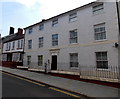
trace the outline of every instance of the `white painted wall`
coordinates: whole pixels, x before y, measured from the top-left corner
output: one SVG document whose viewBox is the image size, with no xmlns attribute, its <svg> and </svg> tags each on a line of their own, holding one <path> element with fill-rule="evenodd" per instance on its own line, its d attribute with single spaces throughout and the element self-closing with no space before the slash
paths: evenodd
<svg viewBox="0 0 120 99">
<path fill-rule="evenodd" d="M 63 67 L 59 67 L 58 65 L 58 69 L 66 69 L 66 70 L 70 69 L 69 64 L 69 53 L 78 53 L 78 59 L 80 64 L 90 66 L 90 65 L 94 66 L 96 65 L 96 61 L 95 52 L 103 51 L 107 51 L 108 53 L 108 61 L 109 65 L 116 66 L 118 66 L 118 49 L 114 47 L 113 47 L 115 42 L 118 42 L 118 26 L 117 19 L 116 4 L 113 2 L 105 2 L 104 5 L 104 9 L 103 13 L 95 15 L 92 14 L 92 6 L 87 7 L 79 10 L 78 12 L 77 10 L 77 21 L 73 22 L 69 22 L 69 13 L 67 13 L 63 16 L 58 17 L 58 24 L 56 27 L 52 27 L 52 20 L 48 20 L 48 21 L 44 23 L 44 30 L 40 31 L 39 29 L 39 25 L 37 25 L 33 26 L 33 33 L 29 34 L 28 31 L 28 29 L 25 30 L 25 50 L 24 61 L 27 61 L 27 56 L 31 55 L 32 61 L 33 62 L 37 63 L 37 56 L 39 55 L 43 55 L 44 62 L 46 62 L 49 58 L 51 62 L 51 54 L 50 49 L 55 49 L 59 48 L 60 50 L 58 54 L 58 63 L 63 63 L 67 64 Z M 96 24 L 102 23 L 104 22 L 106 23 L 106 27 L 107 39 L 102 41 L 95 41 L 94 38 L 94 30 L 93 26 Z M 70 44 L 69 41 L 69 31 L 75 29 L 79 30 L 78 31 L 78 44 Z M 52 44 L 52 34 L 59 34 L 59 44 L 57 47 L 53 47 Z M 38 38 L 40 37 L 44 37 L 44 47 L 42 48 L 38 48 Z M 29 40 L 31 39 L 33 40 L 32 49 L 28 49 L 28 40 Z M 39 67 L 34 65 L 35 68 L 44 68 L 44 65 L 43 67 Z"/>
<path fill-rule="evenodd" d="M 21 46 L 21 40 L 23 40 L 23 42 L 22 46 L 23 44 L 22 48 L 18 48 L 18 40 L 13 41 L 9 42 L 3 44 L 3 53 L 14 52 L 23 52 L 24 43 L 24 39 L 19 39 L 20 43 Z M 6 50 L 7 43 L 11 43 L 11 45 L 10 50 Z M 13 42 L 15 42 L 15 47 L 16 48 L 12 49 L 13 44 L 12 46 Z"/>
</svg>

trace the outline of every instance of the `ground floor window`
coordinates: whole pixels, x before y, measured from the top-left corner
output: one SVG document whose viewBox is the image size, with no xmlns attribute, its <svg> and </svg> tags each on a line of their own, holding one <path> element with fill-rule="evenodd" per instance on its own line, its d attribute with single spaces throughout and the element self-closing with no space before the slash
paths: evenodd
<svg viewBox="0 0 120 99">
<path fill-rule="evenodd" d="M 108 63 L 107 56 L 107 52 L 96 52 L 96 62 L 97 68 L 104 69 L 108 69 Z"/>
<path fill-rule="evenodd" d="M 70 53 L 70 67 L 78 67 L 78 53 Z"/>
<path fill-rule="evenodd" d="M 7 61 L 7 54 L 2 54 L 2 61 Z"/>
<path fill-rule="evenodd" d="M 31 56 L 27 56 L 27 65 L 30 65 L 31 63 Z"/>
<path fill-rule="evenodd" d="M 38 66 L 43 66 L 43 55 L 39 55 L 38 58 Z"/>
</svg>

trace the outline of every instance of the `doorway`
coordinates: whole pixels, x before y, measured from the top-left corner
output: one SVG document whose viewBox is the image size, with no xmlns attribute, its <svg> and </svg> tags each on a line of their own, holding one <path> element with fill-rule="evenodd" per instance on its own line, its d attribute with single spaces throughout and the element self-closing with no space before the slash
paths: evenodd
<svg viewBox="0 0 120 99">
<path fill-rule="evenodd" d="M 51 70 L 57 70 L 57 55 L 53 55 L 52 57 Z"/>
</svg>

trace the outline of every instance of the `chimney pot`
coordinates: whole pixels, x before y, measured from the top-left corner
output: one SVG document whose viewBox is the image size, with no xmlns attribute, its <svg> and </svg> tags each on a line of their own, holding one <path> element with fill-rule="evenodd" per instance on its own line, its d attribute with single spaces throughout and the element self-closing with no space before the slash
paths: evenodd
<svg viewBox="0 0 120 99">
<path fill-rule="evenodd" d="M 23 34 L 23 29 L 19 28 L 18 29 L 18 34 Z"/>
</svg>

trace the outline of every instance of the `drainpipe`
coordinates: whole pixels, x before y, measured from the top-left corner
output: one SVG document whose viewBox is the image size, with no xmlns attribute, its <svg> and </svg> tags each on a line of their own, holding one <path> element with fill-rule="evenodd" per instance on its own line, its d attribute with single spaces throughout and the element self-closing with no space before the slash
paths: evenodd
<svg viewBox="0 0 120 99">
<path fill-rule="evenodd" d="M 118 37 L 118 45 L 119 43 L 118 50 L 118 66 L 119 72 L 118 79 L 120 82 L 120 0 L 116 0 L 117 13 L 118 21 L 118 32 L 119 30 Z"/>
</svg>

